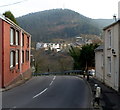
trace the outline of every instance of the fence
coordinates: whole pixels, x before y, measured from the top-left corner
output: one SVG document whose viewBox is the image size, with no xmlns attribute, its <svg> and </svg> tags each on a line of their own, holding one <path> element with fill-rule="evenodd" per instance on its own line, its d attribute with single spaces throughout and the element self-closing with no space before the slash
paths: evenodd
<svg viewBox="0 0 120 110">
<path fill-rule="evenodd" d="M 33 73 L 33 76 L 48 75 L 76 75 L 80 74 L 78 75 L 83 75 L 84 72 L 81 70 L 70 70 L 68 71 L 56 72 L 52 72 L 38 73 Z"/>
</svg>

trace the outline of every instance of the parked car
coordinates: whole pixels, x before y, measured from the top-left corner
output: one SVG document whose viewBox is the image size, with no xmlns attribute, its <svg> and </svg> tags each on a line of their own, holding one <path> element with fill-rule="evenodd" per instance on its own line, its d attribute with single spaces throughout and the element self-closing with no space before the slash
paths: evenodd
<svg viewBox="0 0 120 110">
<path fill-rule="evenodd" d="M 88 73 L 90 76 L 94 76 L 95 74 L 95 70 L 93 69 L 89 70 L 88 69 Z"/>
</svg>

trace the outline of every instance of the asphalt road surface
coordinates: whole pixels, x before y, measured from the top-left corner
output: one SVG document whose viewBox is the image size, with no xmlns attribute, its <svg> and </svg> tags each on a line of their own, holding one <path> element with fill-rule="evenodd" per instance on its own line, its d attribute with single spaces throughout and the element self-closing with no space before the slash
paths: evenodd
<svg viewBox="0 0 120 110">
<path fill-rule="evenodd" d="M 34 77 L 28 81 L 26 83 L 12 89 L 4 92 L 2 94 L 3 98 L 2 100 L 3 108 L 89 108 L 90 106 L 91 93 L 89 88 L 85 81 L 83 79 L 79 78 L 76 76 L 36 76 L 38 77 Z"/>
</svg>

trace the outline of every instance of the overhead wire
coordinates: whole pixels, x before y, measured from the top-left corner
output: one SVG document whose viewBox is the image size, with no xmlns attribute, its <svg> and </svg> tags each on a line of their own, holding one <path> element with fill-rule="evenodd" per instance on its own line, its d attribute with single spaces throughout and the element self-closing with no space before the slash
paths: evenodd
<svg viewBox="0 0 120 110">
<path fill-rule="evenodd" d="M 5 5 L 1 5 L 0 7 L 5 7 L 18 4 L 29 0 L 21 0 L 23 1 L 16 2 L 9 4 Z"/>
</svg>

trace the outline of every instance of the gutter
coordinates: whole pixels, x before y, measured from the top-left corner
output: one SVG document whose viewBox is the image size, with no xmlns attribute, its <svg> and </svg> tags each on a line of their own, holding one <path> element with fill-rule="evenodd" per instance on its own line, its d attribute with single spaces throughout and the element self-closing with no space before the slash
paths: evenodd
<svg viewBox="0 0 120 110">
<path fill-rule="evenodd" d="M 105 30 L 110 27 L 118 23 L 119 21 L 120 23 L 120 19 L 115 22 L 103 28 L 103 30 Z"/>
<path fill-rule="evenodd" d="M 16 27 L 20 30 L 21 30 L 28 35 L 31 36 L 31 35 L 19 26 L 12 21 L 8 18 L 2 15 L 0 15 L 0 19 L 4 20 L 6 22 L 11 25 Z"/>
</svg>

